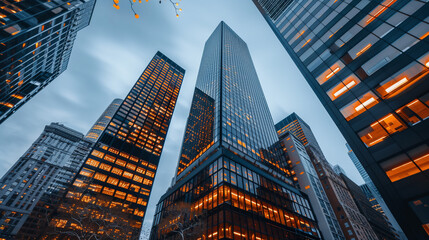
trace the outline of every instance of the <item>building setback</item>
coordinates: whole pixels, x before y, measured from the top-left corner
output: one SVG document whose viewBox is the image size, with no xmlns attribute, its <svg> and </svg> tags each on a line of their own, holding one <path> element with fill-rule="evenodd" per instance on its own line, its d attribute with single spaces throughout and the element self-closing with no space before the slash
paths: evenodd
<svg viewBox="0 0 429 240">
<path fill-rule="evenodd" d="M 287 163 L 279 149 L 277 137 L 272 119 L 246 44 L 229 26 L 221 22 L 206 42 L 197 80 L 189 117 L 187 123 L 176 175 L 173 184 L 161 198 L 157 206 L 150 239 L 176 239 L 180 232 L 187 239 L 319 239 L 319 233 L 311 207 L 307 196 L 296 188 Z"/>
<path fill-rule="evenodd" d="M 47 225 L 46 221 L 50 216 L 59 199 L 63 196 L 67 187 L 71 185 L 71 181 L 78 171 L 90 149 L 91 143 L 83 139 L 83 134 L 57 123 L 52 123 L 46 126 L 43 132 L 27 151 L 9 170 L 0 181 L 0 210 L 1 214 L 0 219 L 0 238 L 12 239 L 37 238 L 37 234 Z"/>
<path fill-rule="evenodd" d="M 96 0 L 81 0 L 71 1 L 59 0 L 55 1 L 33 0 L 21 0 L 19 1 L 3 1 L 0 13 L 0 37 L 1 41 L 0 48 L 0 124 L 4 121 L 26 102 L 34 96 L 51 82 L 60 74 L 66 70 L 76 36 L 78 31 L 89 25 Z"/>
<path fill-rule="evenodd" d="M 372 230 L 368 222 L 360 212 L 353 200 L 353 199 L 344 182 L 340 177 L 333 169 L 330 164 L 326 159 L 309 125 L 302 120 L 296 113 L 293 113 L 275 125 L 278 134 L 280 135 L 287 131 L 293 134 L 297 134 L 301 142 L 304 146 L 317 173 L 317 175 L 324 189 L 334 211 L 346 239 L 352 240 L 357 239 L 376 239 L 376 235 Z"/>
<path fill-rule="evenodd" d="M 429 117 L 429 37 L 429 3 L 425 1 L 397 0 L 370 1 L 366 0 L 329 1 L 313 0 L 307 1 L 253 0 L 270 26 L 342 133 L 400 225 L 409 239 L 427 239 L 429 234 L 429 122 L 424 120 Z"/>
<path fill-rule="evenodd" d="M 87 139 L 90 141 L 95 143 L 101 135 L 108 125 L 121 104 L 123 100 L 121 99 L 114 99 L 105 110 L 103 113 L 97 120 L 88 132 L 85 137 Z"/>
<path fill-rule="evenodd" d="M 158 51 L 113 116 L 108 126 L 103 132 L 73 182 L 73 186 L 68 189 L 66 196 L 58 210 L 58 214 L 52 219 L 48 233 L 45 237 L 62 239 L 70 237 L 69 231 L 85 240 L 95 236 L 99 238 L 109 237 L 119 239 L 134 239 L 138 238 L 152 188 L 152 186 L 171 119 L 185 72 L 181 67 Z"/>
<path fill-rule="evenodd" d="M 318 225 L 324 239 L 345 239 L 342 231 L 332 207 L 315 170 L 310 158 L 301 142 L 294 135 L 287 131 L 279 135 L 280 142 L 284 150 L 288 160 L 292 166 L 292 169 L 295 173 L 301 190 L 308 195 L 315 214 L 318 221 Z"/>
</svg>

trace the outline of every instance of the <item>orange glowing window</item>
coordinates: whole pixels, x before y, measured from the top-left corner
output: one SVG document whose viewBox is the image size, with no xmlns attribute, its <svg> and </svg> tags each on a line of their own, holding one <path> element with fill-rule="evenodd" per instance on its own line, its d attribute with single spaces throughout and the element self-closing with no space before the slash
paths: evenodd
<svg viewBox="0 0 429 240">
<path fill-rule="evenodd" d="M 134 184 L 131 184 L 130 189 L 131 190 L 135 192 L 139 192 L 140 188 L 140 187 Z"/>
<path fill-rule="evenodd" d="M 402 122 L 399 118 L 392 114 L 388 114 L 388 115 L 370 125 L 369 127 L 359 132 L 358 135 L 368 148 L 381 142 L 391 134 L 402 131 L 407 128 Z"/>
<path fill-rule="evenodd" d="M 35 48 L 37 48 L 41 46 L 41 42 L 37 42 L 35 45 Z"/>
<path fill-rule="evenodd" d="M 128 194 L 126 200 L 130 202 L 136 203 L 137 201 L 137 197 L 134 196 L 130 194 Z"/>
<path fill-rule="evenodd" d="M 87 177 L 92 177 L 94 173 L 95 172 L 91 170 L 86 168 L 83 168 L 79 174 Z"/>
<path fill-rule="evenodd" d="M 122 172 L 124 172 L 120 169 L 114 167 L 111 172 L 117 175 L 122 175 Z"/>
<path fill-rule="evenodd" d="M 319 83 L 321 85 L 330 79 L 336 74 L 343 68 L 344 68 L 344 64 L 340 61 L 339 61 L 333 65 L 319 76 L 318 78 L 317 76 L 317 80 Z"/>
<path fill-rule="evenodd" d="M 126 166 L 126 162 L 122 160 L 118 159 L 117 158 L 116 164 L 120 166 L 125 167 Z"/>
<path fill-rule="evenodd" d="M 125 171 L 124 170 L 123 176 L 127 178 L 132 179 L 133 178 L 133 174 L 129 172 Z"/>
<path fill-rule="evenodd" d="M 105 187 L 104 188 L 102 192 L 104 194 L 108 195 L 113 196 L 113 194 L 115 190 L 111 188 Z"/>
<path fill-rule="evenodd" d="M 378 103 L 378 98 L 375 94 L 371 92 L 367 92 L 367 93 L 361 96 L 357 99 L 348 104 L 342 108 L 340 110 L 343 115 L 346 118 L 347 122 L 356 117 L 370 108 L 374 106 Z"/>
<path fill-rule="evenodd" d="M 107 180 L 107 183 L 111 184 L 116 186 L 119 182 L 119 180 L 115 178 L 111 177 L 110 176 Z"/>
<path fill-rule="evenodd" d="M 417 99 L 416 99 L 403 107 L 395 111 L 410 125 L 413 125 L 418 123 L 428 118 L 429 116 L 429 108 L 419 100 Z"/>
<path fill-rule="evenodd" d="M 150 168 L 156 170 L 157 168 L 157 166 L 153 164 L 150 163 L 148 166 Z"/>
<path fill-rule="evenodd" d="M 117 155 L 119 154 L 119 150 L 118 150 L 114 148 L 109 148 L 109 151 Z"/>
<path fill-rule="evenodd" d="M 106 160 L 113 163 L 114 162 L 116 158 L 112 156 L 106 154 L 104 158 Z"/>
<path fill-rule="evenodd" d="M 98 179 L 97 180 L 105 182 L 105 181 L 107 178 L 107 176 L 103 174 L 99 173 L 96 173 L 94 177 L 94 179 Z"/>
<path fill-rule="evenodd" d="M 90 158 L 89 157 L 86 163 L 86 164 L 96 167 L 99 165 L 99 161 L 94 160 Z"/>
<path fill-rule="evenodd" d="M 369 44 L 367 45 L 358 52 L 356 53 L 356 57 L 360 56 L 360 55 L 368 50 L 372 45 L 373 44 Z"/>
<path fill-rule="evenodd" d="M 139 161 L 138 158 L 134 157 L 135 156 L 130 156 L 130 158 L 129 159 L 135 162 L 138 162 Z"/>
<path fill-rule="evenodd" d="M 98 157 L 99 158 L 103 158 L 104 154 L 104 153 L 101 152 L 96 150 L 93 150 L 91 154 L 94 156 Z"/>
<path fill-rule="evenodd" d="M 120 181 L 119 185 L 118 186 L 123 188 L 128 189 L 128 188 L 130 185 L 130 183 L 124 181 Z"/>
<path fill-rule="evenodd" d="M 356 86 L 356 85 L 360 83 L 360 80 L 353 74 L 352 74 L 343 81 L 339 83 L 328 91 L 327 93 L 331 100 L 334 100 L 341 96 L 347 92 L 352 88 Z"/>
<path fill-rule="evenodd" d="M 100 192 L 102 188 L 102 186 L 97 184 L 90 184 L 89 189 L 90 190 L 96 192 Z"/>
<path fill-rule="evenodd" d="M 136 165 L 129 163 L 128 163 L 126 167 L 129 169 L 133 170 L 133 172 L 136 168 Z"/>
<path fill-rule="evenodd" d="M 386 0 L 378 6 L 372 11 L 369 14 L 364 20 L 366 20 L 365 21 L 363 25 L 364 27 L 373 21 L 384 12 L 392 5 L 397 1 L 395 0 Z"/>
<path fill-rule="evenodd" d="M 23 99 L 23 96 L 22 96 L 18 94 L 12 94 L 11 96 L 18 99 Z"/>
<path fill-rule="evenodd" d="M 155 173 L 150 171 L 146 171 L 146 175 L 150 177 L 154 178 L 155 174 Z"/>
<path fill-rule="evenodd" d="M 143 184 L 151 186 L 153 182 L 154 181 L 145 178 L 143 182 Z"/>
<path fill-rule="evenodd" d="M 133 180 L 137 182 L 142 183 L 143 181 L 143 177 L 137 176 L 139 175 L 134 175 Z"/>
<path fill-rule="evenodd" d="M 389 98 L 397 95 L 410 87 L 415 83 L 420 80 L 429 73 L 429 70 L 417 62 L 413 62 L 404 68 L 400 70 L 398 74 L 380 83 L 378 88 L 376 89 L 379 94 L 384 98 Z"/>
<path fill-rule="evenodd" d="M 305 47 L 311 40 L 312 39 L 308 39 L 302 46 L 301 48 Z"/>
<path fill-rule="evenodd" d="M 404 154 L 403 154 L 381 164 L 382 168 L 385 170 L 386 174 L 392 182 L 394 182 L 408 177 L 416 174 L 420 172 L 420 171 L 414 163 Z"/>
<path fill-rule="evenodd" d="M 136 171 L 139 173 L 144 174 L 145 170 L 145 169 L 138 167 Z"/>
</svg>

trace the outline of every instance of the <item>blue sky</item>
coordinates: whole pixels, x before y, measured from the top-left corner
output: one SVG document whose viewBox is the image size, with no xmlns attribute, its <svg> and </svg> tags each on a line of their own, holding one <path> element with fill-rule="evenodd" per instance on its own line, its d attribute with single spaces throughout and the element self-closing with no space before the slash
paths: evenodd
<svg viewBox="0 0 429 240">
<path fill-rule="evenodd" d="M 111 1 L 98 0 L 90 26 L 79 32 L 73 50 L 68 68 L 65 72 L 20 109 L 0 126 L 0 177 L 5 173 L 39 136 L 45 126 L 52 122 L 59 122 L 85 134 L 99 116 L 114 98 L 124 98 L 153 56 L 159 50 L 187 70 L 162 155 L 145 219 L 145 224 L 151 224 L 156 204 L 171 182 L 178 159 L 186 121 L 190 106 L 198 70 L 205 42 L 220 21 L 224 21 L 247 43 L 275 123 L 294 111 L 310 125 L 328 161 L 343 167 L 350 178 L 360 185 L 363 181 L 348 156 L 344 139 L 315 95 L 263 18 L 251 1 L 225 0 L 212 1 L 194 0 L 184 0 L 179 3 L 183 11 L 178 19 L 170 2 L 164 0 L 162 4 L 152 0 L 137 4 L 135 8 L 141 18 L 135 19 L 126 0 L 120 0 L 120 10 L 113 8 Z"/>
</svg>

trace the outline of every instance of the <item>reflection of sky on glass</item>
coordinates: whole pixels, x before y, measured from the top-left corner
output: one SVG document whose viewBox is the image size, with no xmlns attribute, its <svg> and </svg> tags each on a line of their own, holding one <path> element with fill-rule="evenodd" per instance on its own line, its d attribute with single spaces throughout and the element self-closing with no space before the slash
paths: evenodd
<svg viewBox="0 0 429 240">
<path fill-rule="evenodd" d="M 1 177 L 28 148 L 50 122 L 60 122 L 85 134 L 112 100 L 125 97 L 153 56 L 159 50 L 187 70 L 164 148 L 145 222 L 151 224 L 155 206 L 159 198 L 169 186 L 177 163 L 187 115 L 188 115 L 204 43 L 222 19 L 247 43 L 275 123 L 279 121 L 294 111 L 309 124 L 328 160 L 333 164 L 340 164 L 354 181 L 360 184 L 364 183 L 348 157 L 345 141 L 328 115 L 302 76 L 261 15 L 251 1 L 235 0 L 206 1 L 202 0 L 181 0 L 183 11 L 177 19 L 173 9 L 166 0 L 160 5 L 157 0 L 135 5 L 141 18 L 135 19 L 127 4 L 128 1 L 120 1 L 121 10 L 117 10 L 112 7 L 112 1 L 98 1 L 90 26 L 79 32 L 73 50 L 68 68 L 65 72 L 20 109 L 0 126 L 0 175 Z"/>
</svg>

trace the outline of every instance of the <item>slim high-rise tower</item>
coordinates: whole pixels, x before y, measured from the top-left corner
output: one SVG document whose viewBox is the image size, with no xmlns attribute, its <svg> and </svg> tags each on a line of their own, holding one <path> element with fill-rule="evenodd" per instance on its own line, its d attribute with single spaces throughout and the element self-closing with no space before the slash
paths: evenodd
<svg viewBox="0 0 429 240">
<path fill-rule="evenodd" d="M 278 141 L 271 116 L 246 43 L 222 21 L 206 42 L 198 76 L 194 95 L 183 141 L 182 149 L 173 186 L 162 196 L 157 206 L 151 239 L 172 239 L 178 234 L 197 239 L 318 239 L 320 235 L 307 196 L 295 188 L 287 163 L 277 151 Z"/>
<path fill-rule="evenodd" d="M 87 139 L 92 142 L 96 142 L 108 125 L 116 112 L 119 108 L 123 100 L 121 99 L 114 99 L 105 110 L 103 113 L 97 120 L 88 132 L 85 137 Z"/>
<path fill-rule="evenodd" d="M 365 239 L 367 240 L 376 239 L 376 235 L 363 215 L 359 211 L 358 207 L 353 201 L 352 195 L 348 190 L 346 185 L 339 175 L 334 170 L 331 165 L 326 159 L 309 125 L 302 120 L 295 112 L 279 122 L 275 127 L 280 137 L 287 131 L 296 136 L 297 139 L 300 140 L 310 158 L 312 164 L 317 173 L 316 175 L 320 180 L 342 230 L 346 239 L 350 240 L 357 239 Z"/>
<path fill-rule="evenodd" d="M 27 151 L 8 171 L 0 180 L 0 238 L 13 239 L 36 239 L 43 230 L 55 207 L 64 194 L 67 187 L 71 185 L 71 181 L 77 173 L 89 151 L 92 143 L 84 139 L 84 135 L 74 130 L 57 123 L 52 123 L 46 126 L 43 132 Z"/>
<path fill-rule="evenodd" d="M 428 1 L 398 0 L 371 1 L 351 0 L 346 1 L 296 0 L 253 0 L 282 44 L 296 64 L 342 133 L 377 188 L 403 230 L 410 239 L 428 239 L 429 232 L 429 124 L 427 120 L 429 116 L 429 5 Z"/>
<path fill-rule="evenodd" d="M 0 13 L 0 37 L 1 41 L 0 48 L 0 124 L 4 121 L 20 107 L 45 87 L 67 68 L 73 45 L 77 32 L 89 24 L 96 0 L 82 0 L 70 1 L 62 0 L 54 1 L 32 0 L 21 0 L 19 1 L 3 1 Z"/>
<path fill-rule="evenodd" d="M 112 118 L 107 128 L 103 131 L 67 193 L 64 201 L 58 209 L 58 214 L 51 222 L 51 228 L 47 237 L 52 238 L 69 238 L 68 231 L 78 235 L 83 239 L 88 239 L 94 234 L 100 237 L 109 237 L 117 239 L 134 239 L 138 238 L 152 188 L 160 157 L 184 75 L 185 70 L 161 53 L 157 52 Z"/>
</svg>

